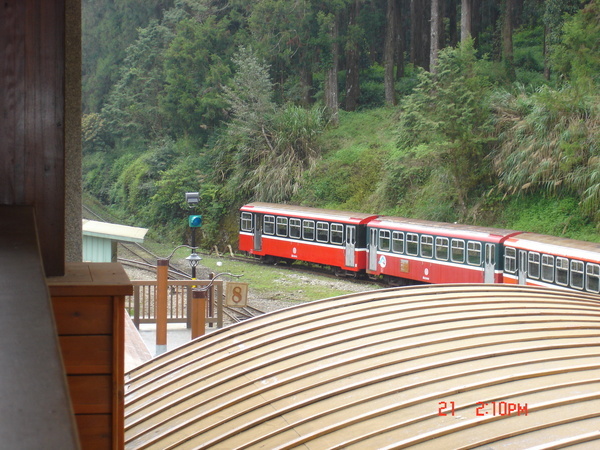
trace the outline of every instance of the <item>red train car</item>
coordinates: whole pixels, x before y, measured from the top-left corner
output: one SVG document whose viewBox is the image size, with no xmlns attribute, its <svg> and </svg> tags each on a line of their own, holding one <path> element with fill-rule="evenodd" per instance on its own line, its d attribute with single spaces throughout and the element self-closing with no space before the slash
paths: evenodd
<svg viewBox="0 0 600 450">
<path fill-rule="evenodd" d="M 391 284 L 432 283 L 503 283 L 502 259 L 504 240 L 519 233 L 518 231 L 408 219 L 404 218 L 382 216 L 371 221 L 367 227 L 368 252 L 367 273 L 373 277 L 382 277 Z"/>
<path fill-rule="evenodd" d="M 522 233 L 508 239 L 505 244 L 504 255 L 504 283 L 522 284 L 579 290 L 597 294 L 600 293 L 600 244 L 550 236 L 533 233 Z"/>
<path fill-rule="evenodd" d="M 366 262 L 366 224 L 377 216 L 360 213 L 255 202 L 241 207 L 239 245 L 241 250 L 273 262 L 301 260 L 330 266 L 339 271 L 354 274 L 365 270 Z"/>
</svg>

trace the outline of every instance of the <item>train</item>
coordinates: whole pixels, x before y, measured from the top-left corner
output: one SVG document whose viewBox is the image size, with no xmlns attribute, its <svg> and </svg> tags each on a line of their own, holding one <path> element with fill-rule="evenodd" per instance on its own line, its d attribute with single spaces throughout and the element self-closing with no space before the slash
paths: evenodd
<svg viewBox="0 0 600 450">
<path fill-rule="evenodd" d="M 600 294 L 600 244 L 515 230 L 429 221 L 354 212 L 260 202 L 253 202 L 240 207 L 239 250 L 271 263 L 290 263 L 302 261 L 331 267 L 336 275 L 355 277 L 365 275 L 374 280 L 381 280 L 392 286 L 415 284 L 466 283 L 499 283 L 542 286 Z"/>
</svg>

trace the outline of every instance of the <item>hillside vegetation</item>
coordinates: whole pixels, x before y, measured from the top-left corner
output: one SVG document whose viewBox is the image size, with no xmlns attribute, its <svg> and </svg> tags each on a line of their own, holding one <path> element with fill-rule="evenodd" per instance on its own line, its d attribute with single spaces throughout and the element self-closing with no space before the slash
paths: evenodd
<svg viewBox="0 0 600 450">
<path fill-rule="evenodd" d="M 426 64 L 410 55 L 394 62 L 392 98 L 387 89 L 389 61 L 383 53 L 385 36 L 372 31 L 387 18 L 386 2 L 323 2 L 319 10 L 309 3 L 278 0 L 252 2 L 193 0 L 135 2 L 124 0 L 102 10 L 102 2 L 84 1 L 84 189 L 125 223 L 151 228 L 154 237 L 180 243 L 188 231 L 184 192 L 199 191 L 202 199 L 196 211 L 204 216 L 202 245 L 234 243 L 237 232 L 237 208 L 248 201 L 269 201 L 494 226 L 600 241 L 600 1 L 516 1 L 520 11 L 511 13 L 519 24 L 511 32 L 511 54 L 506 53 L 501 9 L 496 10 L 499 22 L 483 22 L 475 38 L 452 42 L 456 30 L 447 24 L 441 49 Z M 119 34 L 110 27 L 137 26 L 136 36 L 126 35 L 109 49 L 101 36 Z M 353 92 L 351 68 L 359 68 L 358 93 Z M 335 70 L 336 102 L 330 103 L 332 66 Z M 333 23 L 347 24 L 332 38 Z M 352 49 L 359 53 L 355 63 Z"/>
</svg>

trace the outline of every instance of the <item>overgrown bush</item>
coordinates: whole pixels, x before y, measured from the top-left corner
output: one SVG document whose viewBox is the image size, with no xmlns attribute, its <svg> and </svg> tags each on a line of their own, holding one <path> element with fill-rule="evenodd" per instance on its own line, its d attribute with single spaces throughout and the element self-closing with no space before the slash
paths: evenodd
<svg viewBox="0 0 600 450">
<path fill-rule="evenodd" d="M 419 75 L 419 83 L 410 95 L 403 98 L 398 129 L 397 149 L 388 164 L 389 168 L 379 190 L 388 194 L 388 202 L 397 205 L 408 191 L 428 182 L 434 176 L 440 180 L 439 188 L 451 193 L 452 203 L 458 210 L 460 215 L 466 214 L 470 195 L 481 187 L 482 182 L 488 174 L 485 158 L 489 150 L 491 127 L 491 112 L 488 101 L 491 88 L 486 78 L 479 71 L 473 43 L 469 41 L 454 49 L 446 49 L 440 52 L 437 74 L 422 71 Z M 434 175 L 433 167 L 437 169 Z"/>
<path fill-rule="evenodd" d="M 233 118 L 217 146 L 221 154 L 219 163 L 222 173 L 226 174 L 230 193 L 241 203 L 251 198 L 257 200 L 279 202 L 286 202 L 297 192 L 303 172 L 311 168 L 320 152 L 315 140 L 326 125 L 326 117 L 323 109 L 318 107 L 307 109 L 290 104 L 279 106 L 272 101 L 273 89 L 266 66 L 260 62 L 252 50 L 241 48 L 234 61 L 237 70 L 230 87 L 225 89 L 225 98 L 229 101 Z"/>
</svg>

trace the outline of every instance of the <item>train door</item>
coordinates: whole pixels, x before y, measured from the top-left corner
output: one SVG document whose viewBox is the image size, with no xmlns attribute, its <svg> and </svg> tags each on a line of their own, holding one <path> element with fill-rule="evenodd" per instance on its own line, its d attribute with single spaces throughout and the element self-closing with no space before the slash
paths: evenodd
<svg viewBox="0 0 600 450">
<path fill-rule="evenodd" d="M 263 220 L 263 214 L 254 214 L 254 251 L 262 251 L 262 240 Z"/>
<path fill-rule="evenodd" d="M 528 264 L 527 255 L 527 251 L 521 250 L 519 250 L 519 254 L 518 275 L 518 284 L 520 285 L 524 285 L 526 284 L 527 272 L 527 262 Z"/>
<path fill-rule="evenodd" d="M 346 225 L 345 255 L 345 267 L 355 267 L 355 258 L 356 236 L 356 226 L 352 225 Z"/>
<path fill-rule="evenodd" d="M 374 272 L 377 271 L 377 254 L 378 232 L 378 228 L 370 228 L 369 251 L 369 261 L 368 266 L 369 270 Z"/>
<path fill-rule="evenodd" d="M 485 245 L 485 251 L 484 274 L 484 283 L 495 283 L 495 268 L 496 264 L 495 257 L 496 257 L 495 252 L 496 248 L 495 244 L 487 243 Z"/>
</svg>

